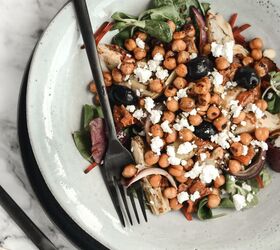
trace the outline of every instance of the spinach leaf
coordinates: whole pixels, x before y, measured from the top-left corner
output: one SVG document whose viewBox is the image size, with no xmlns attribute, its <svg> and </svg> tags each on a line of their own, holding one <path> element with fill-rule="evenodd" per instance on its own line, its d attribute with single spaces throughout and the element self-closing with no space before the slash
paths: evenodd
<svg viewBox="0 0 280 250">
<path fill-rule="evenodd" d="M 81 155 L 87 160 L 92 163 L 93 161 L 92 157 L 91 156 L 91 143 L 89 131 L 83 130 L 79 131 L 77 131 L 73 133 L 73 138 L 76 146 Z"/>
<path fill-rule="evenodd" d="M 131 37 L 131 27 L 129 27 L 125 29 L 120 32 L 113 37 L 112 42 L 112 43 L 117 45 L 121 47 L 124 47 L 124 41 L 129 38 Z"/>
<path fill-rule="evenodd" d="M 169 5 L 171 6 L 163 6 L 158 8 L 152 9 L 150 9 L 142 13 L 139 17 L 140 20 L 145 19 L 157 20 L 161 21 L 172 20 L 175 24 L 180 25 L 182 25 L 184 22 L 185 21 L 181 18 L 179 13 L 177 9 L 176 9 L 174 5 Z"/>
<path fill-rule="evenodd" d="M 225 188 L 227 192 L 231 194 L 235 194 L 236 192 L 236 188 L 235 181 L 233 177 L 234 176 L 227 175 L 226 178 L 226 183 Z"/>
<path fill-rule="evenodd" d="M 257 193 L 259 192 L 259 186 L 257 181 L 256 178 L 252 178 L 254 179 L 250 179 L 246 181 L 247 184 L 251 186 L 252 190 L 252 192 Z"/>
<path fill-rule="evenodd" d="M 249 193 L 247 196 L 247 200 L 246 198 L 247 202 L 247 207 L 246 205 L 247 208 L 255 206 L 258 204 L 258 198 L 255 194 Z M 249 203 L 248 200 L 249 195 L 252 197 L 250 201 Z"/>
<path fill-rule="evenodd" d="M 110 17 L 116 21 L 121 21 L 131 19 L 137 19 L 137 17 L 132 15 L 127 14 L 122 12 L 116 12 Z"/>
<path fill-rule="evenodd" d="M 169 26 L 166 22 L 155 20 L 146 20 L 145 23 L 144 30 L 150 35 L 162 41 L 167 43 L 171 41 L 172 39 L 172 32 Z"/>
<path fill-rule="evenodd" d="M 83 118 L 83 127 L 84 129 L 88 129 L 89 124 L 92 119 L 93 119 L 95 114 L 95 110 L 93 105 L 89 105 L 87 104 L 83 106 L 82 116 Z"/>
<path fill-rule="evenodd" d="M 213 216 L 212 211 L 211 209 L 207 207 L 207 204 L 208 198 L 206 197 L 200 201 L 198 207 L 197 215 L 200 220 L 202 220 L 211 219 Z"/>
<path fill-rule="evenodd" d="M 270 89 L 269 92 L 268 90 L 264 96 L 264 100 L 266 100 L 268 105 L 268 107 L 267 109 L 270 113 L 275 114 L 280 113 L 280 97 L 276 94 L 274 90 Z"/>
<path fill-rule="evenodd" d="M 260 175 L 262 179 L 264 186 L 265 187 L 269 185 L 271 181 L 271 176 L 267 169 L 265 168 L 261 171 Z"/>
<path fill-rule="evenodd" d="M 174 3 L 174 1 L 172 0 L 153 0 L 153 1 L 152 5 L 157 8 L 160 7 L 164 6 L 173 5 Z"/>
<path fill-rule="evenodd" d="M 111 29 L 112 30 L 110 31 L 117 30 L 121 31 L 128 27 L 128 24 L 127 23 L 122 21 L 117 21 L 119 22 L 115 22 Z"/>
<path fill-rule="evenodd" d="M 229 198 L 222 198 L 221 202 L 219 206 L 219 208 L 235 208 L 233 201 Z"/>
</svg>

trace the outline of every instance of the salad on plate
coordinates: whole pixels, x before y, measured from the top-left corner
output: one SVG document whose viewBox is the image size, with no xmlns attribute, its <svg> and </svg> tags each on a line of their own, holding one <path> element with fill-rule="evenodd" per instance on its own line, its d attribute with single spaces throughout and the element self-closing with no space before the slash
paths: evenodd
<svg viewBox="0 0 280 250">
<path fill-rule="evenodd" d="M 237 25 L 237 14 L 233 14 L 228 20 L 220 13 L 215 13 L 209 4 L 193 0 L 152 0 L 151 7 L 137 16 L 121 12 L 117 12 L 112 15 L 113 22 L 106 22 L 94 33 L 103 69 L 103 74 L 108 93 L 119 140 L 132 152 L 136 163 L 124 166 L 122 174 L 127 187 L 137 181 L 141 181 L 148 205 L 153 214 L 160 215 L 173 210 L 181 210 L 188 220 L 192 220 L 193 215 L 202 220 L 218 217 L 214 212 L 217 208 L 234 209 L 238 211 L 255 206 L 258 202 L 258 192 L 269 184 L 271 178 L 265 162 L 276 172 L 280 172 L 280 73 L 275 62 L 276 53 L 274 49 L 266 48 L 263 39 L 258 37 L 248 41 L 244 35 L 250 24 Z M 83 108 L 81 129 L 73 133 L 74 141 L 81 155 L 91 163 L 85 170 L 85 174 L 98 165 L 102 168 L 102 161 L 106 148 L 106 131 L 94 81 L 89 84 L 89 91 L 93 93 L 93 105 L 86 104 Z M 115 34 L 110 44 L 102 44 L 102 38 L 109 31 Z"/>
</svg>

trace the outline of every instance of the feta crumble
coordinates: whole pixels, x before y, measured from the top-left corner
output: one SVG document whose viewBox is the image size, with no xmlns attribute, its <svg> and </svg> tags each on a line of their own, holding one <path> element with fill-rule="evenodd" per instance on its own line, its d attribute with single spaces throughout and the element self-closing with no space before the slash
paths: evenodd
<svg viewBox="0 0 280 250">
<path fill-rule="evenodd" d="M 243 184 L 242 182 L 242 188 L 247 191 L 250 192 L 252 191 L 252 189 L 250 185 L 249 185 L 244 182 Z"/>
<path fill-rule="evenodd" d="M 187 89 L 189 88 L 183 88 L 185 89 L 181 89 L 177 91 L 176 98 L 178 100 L 184 97 L 185 97 L 189 96 L 187 94 Z"/>
<path fill-rule="evenodd" d="M 276 147 L 280 147 L 280 135 L 274 142 L 274 146 Z"/>
<path fill-rule="evenodd" d="M 162 154 L 161 153 L 161 149 L 164 145 L 164 143 L 162 139 L 158 136 L 151 139 L 151 150 L 158 155 Z"/>
<path fill-rule="evenodd" d="M 250 144 L 255 147 L 259 147 L 263 150 L 265 151 L 268 150 L 268 146 L 266 142 L 262 141 L 254 140 L 252 140 Z"/>
<path fill-rule="evenodd" d="M 138 38 L 136 40 L 136 44 L 139 48 L 144 49 L 145 49 L 145 43 L 142 39 Z"/>
<path fill-rule="evenodd" d="M 189 194 L 186 192 L 184 191 L 178 194 L 177 195 L 178 202 L 181 204 L 184 204 L 182 203 L 186 201 L 189 200 Z"/>
<path fill-rule="evenodd" d="M 245 121 L 241 121 L 240 125 L 242 126 L 246 126 L 247 124 L 247 122 Z"/>
<path fill-rule="evenodd" d="M 161 67 L 157 67 L 156 76 L 158 79 L 162 80 L 166 79 L 169 75 L 168 70 L 164 69 Z"/>
<path fill-rule="evenodd" d="M 190 60 L 195 59 L 198 55 L 198 54 L 194 52 L 190 54 Z"/>
<path fill-rule="evenodd" d="M 172 133 L 173 132 L 169 125 L 169 123 L 167 120 L 165 121 L 161 124 L 161 127 L 165 133 Z"/>
<path fill-rule="evenodd" d="M 248 146 L 244 145 L 243 146 L 242 151 L 242 155 L 245 156 L 248 154 L 248 148 L 249 150 Z"/>
<path fill-rule="evenodd" d="M 142 109 L 140 109 L 136 110 L 133 114 L 133 117 L 137 119 L 137 120 L 141 120 L 141 119 L 146 117 L 147 116 Z"/>
<path fill-rule="evenodd" d="M 147 63 L 149 70 L 153 72 L 156 72 L 159 65 L 159 62 L 153 60 L 149 60 Z"/>
<path fill-rule="evenodd" d="M 230 41 L 223 44 L 219 44 L 215 42 L 212 42 L 211 45 L 211 51 L 214 57 L 218 57 L 222 56 L 226 58 L 229 63 L 232 63 L 233 61 L 233 49 L 235 44 L 234 41 Z"/>
<path fill-rule="evenodd" d="M 194 192 L 194 193 L 190 195 L 190 200 L 194 202 L 198 199 L 200 198 L 200 193 L 197 191 Z"/>
<path fill-rule="evenodd" d="M 181 155 L 186 154 L 187 154 L 193 151 L 193 149 L 197 147 L 196 145 L 189 142 L 185 142 L 185 143 L 180 144 L 177 150 L 177 153 Z"/>
<path fill-rule="evenodd" d="M 237 118 L 240 114 L 243 108 L 241 105 L 238 105 L 239 101 L 237 100 L 231 100 L 230 103 L 230 107 L 232 114 L 233 118 Z"/>
<path fill-rule="evenodd" d="M 246 201 L 244 196 L 239 194 L 235 194 L 234 196 L 233 194 L 233 202 L 235 207 L 237 211 L 239 211 L 244 208 L 246 207 Z"/>
<path fill-rule="evenodd" d="M 201 173 L 203 168 L 204 167 L 198 164 L 200 163 L 196 162 L 193 167 L 190 171 L 186 172 L 184 176 L 188 178 L 194 179 L 198 177 Z"/>
<path fill-rule="evenodd" d="M 155 61 L 156 61 L 160 62 L 164 60 L 164 58 L 162 54 L 158 53 L 153 57 L 154 62 Z"/>
<path fill-rule="evenodd" d="M 200 176 L 201 181 L 207 184 L 212 182 L 212 180 L 214 180 L 219 176 L 219 172 L 217 168 L 213 165 L 205 165 L 203 168 L 201 173 Z"/>
<path fill-rule="evenodd" d="M 153 124 L 155 124 L 159 122 L 161 118 L 162 112 L 163 111 L 157 110 L 151 110 L 150 115 L 150 119 Z"/>
<path fill-rule="evenodd" d="M 215 143 L 219 145 L 224 149 L 226 149 L 230 148 L 230 146 L 229 141 L 228 143 L 229 138 L 228 134 L 224 131 L 221 132 L 216 134 L 210 137 L 210 140 Z"/>
<path fill-rule="evenodd" d="M 264 112 L 254 104 L 251 103 L 246 106 L 246 111 L 247 111 L 251 112 L 250 111 L 254 113 L 257 119 L 259 119 L 263 117 L 264 116 Z"/>
<path fill-rule="evenodd" d="M 127 108 L 126 109 L 131 113 L 133 113 L 136 109 L 135 105 L 129 105 L 125 107 Z"/>
<path fill-rule="evenodd" d="M 147 81 L 151 78 L 152 74 L 152 73 L 149 69 L 145 68 L 137 67 L 134 71 L 134 73 L 136 77 L 139 81 L 139 82 L 143 83 L 147 83 Z"/>
<path fill-rule="evenodd" d="M 144 106 L 146 110 L 147 110 L 150 114 L 152 110 L 155 106 L 154 100 L 150 97 L 146 97 L 144 100 L 145 104 Z"/>
<path fill-rule="evenodd" d="M 249 193 L 246 198 L 247 202 L 250 203 L 254 198 L 254 196 L 250 193 Z"/>
<path fill-rule="evenodd" d="M 213 83 L 215 86 L 219 86 L 222 85 L 223 81 L 223 75 L 222 75 L 217 71 L 212 72 L 211 74 L 213 78 Z"/>
<path fill-rule="evenodd" d="M 200 156 L 201 161 L 205 161 L 207 158 L 207 154 L 205 153 L 201 153 Z"/>
</svg>

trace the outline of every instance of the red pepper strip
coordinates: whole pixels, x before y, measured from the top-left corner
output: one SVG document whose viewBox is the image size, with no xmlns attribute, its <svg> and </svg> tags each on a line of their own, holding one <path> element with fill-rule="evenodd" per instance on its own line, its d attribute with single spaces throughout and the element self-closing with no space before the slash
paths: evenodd
<svg viewBox="0 0 280 250">
<path fill-rule="evenodd" d="M 95 40 L 97 45 L 108 31 L 111 30 L 112 27 L 114 23 L 112 22 L 104 22 L 97 30 L 94 34 Z"/>
<path fill-rule="evenodd" d="M 97 166 L 97 164 L 98 163 L 94 162 L 92 164 L 87 167 L 84 171 L 85 174 L 89 173 L 93 168 Z"/>
<path fill-rule="evenodd" d="M 256 178 L 258 185 L 260 189 L 264 188 L 264 184 L 262 179 L 260 175 L 259 175 L 257 176 L 256 177 Z"/>
<path fill-rule="evenodd" d="M 233 28 L 236 22 L 238 14 L 236 13 L 234 13 L 230 18 L 229 23 L 232 28 Z"/>
<path fill-rule="evenodd" d="M 251 25 L 249 24 L 243 24 L 242 26 L 238 27 L 237 28 L 234 32 L 236 32 L 240 33 L 251 27 Z"/>
<path fill-rule="evenodd" d="M 241 45 L 245 43 L 245 37 L 243 36 L 239 33 L 235 34 L 234 33 L 234 38 L 237 44 L 241 44 Z"/>
<path fill-rule="evenodd" d="M 187 220 L 190 221 L 192 220 L 192 214 L 187 210 L 189 210 L 188 207 L 184 207 L 183 206 L 182 211 Z"/>
</svg>

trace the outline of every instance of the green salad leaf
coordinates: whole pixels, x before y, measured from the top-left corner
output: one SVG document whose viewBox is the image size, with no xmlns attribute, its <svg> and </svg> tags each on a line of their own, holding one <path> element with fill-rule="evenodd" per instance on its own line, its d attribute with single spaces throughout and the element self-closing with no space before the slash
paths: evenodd
<svg viewBox="0 0 280 250">
<path fill-rule="evenodd" d="M 256 206 L 258 203 L 258 198 L 256 194 L 249 193 L 249 195 L 248 193 L 246 197 L 247 197 L 246 201 L 247 199 L 247 205 L 246 207 L 248 208 Z M 248 201 L 248 197 L 251 196 L 250 202 Z"/>
<path fill-rule="evenodd" d="M 228 175 L 226 177 L 226 182 L 225 186 L 226 192 L 230 194 L 234 194 L 236 193 L 236 189 L 235 180 L 232 176 Z"/>
<path fill-rule="evenodd" d="M 260 174 L 261 177 L 265 188 L 267 186 L 271 183 L 271 176 L 268 170 L 266 169 L 268 168 L 263 168 L 263 169 Z"/>
<path fill-rule="evenodd" d="M 83 157 L 84 158 L 91 163 L 93 162 L 93 160 L 91 156 L 91 144 L 90 135 L 89 131 L 83 130 L 79 131 L 77 131 L 73 133 L 73 138 L 76 146 L 78 150 Z"/>
<path fill-rule="evenodd" d="M 198 208 L 197 215 L 200 220 L 204 220 L 213 218 L 213 214 L 211 209 L 207 207 L 207 204 L 208 198 L 206 197 L 202 199 L 199 203 Z"/>
<path fill-rule="evenodd" d="M 233 199 L 231 199 L 227 197 L 223 198 L 222 197 L 221 204 L 220 202 L 219 208 L 235 208 L 234 204 L 232 200 Z"/>
<path fill-rule="evenodd" d="M 170 28 L 166 22 L 154 20 L 146 20 L 145 23 L 145 28 L 144 28 L 147 33 L 152 36 L 159 39 L 160 40 L 167 43 L 171 41 L 172 39 L 172 32 Z"/>
<path fill-rule="evenodd" d="M 117 45 L 121 47 L 124 47 L 124 41 L 132 36 L 131 34 L 132 34 L 133 27 L 128 27 L 124 29 L 114 36 L 112 40 L 112 43 Z"/>
</svg>

